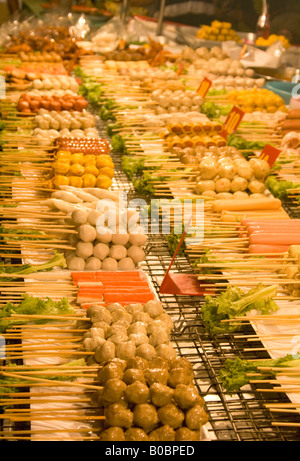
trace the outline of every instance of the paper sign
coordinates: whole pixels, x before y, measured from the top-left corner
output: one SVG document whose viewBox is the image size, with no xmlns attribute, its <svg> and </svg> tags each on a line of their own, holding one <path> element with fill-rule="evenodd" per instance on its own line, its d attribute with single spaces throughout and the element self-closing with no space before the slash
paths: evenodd
<svg viewBox="0 0 300 461">
<path fill-rule="evenodd" d="M 267 161 L 271 168 L 274 165 L 281 152 L 282 151 L 270 145 L 266 145 L 260 155 L 259 158 L 264 160 Z"/>
<path fill-rule="evenodd" d="M 207 94 L 209 90 L 212 85 L 212 81 L 205 77 L 201 83 L 198 89 L 197 88 L 197 93 L 204 98 Z"/>
<path fill-rule="evenodd" d="M 161 285 L 159 292 L 162 294 L 172 294 L 190 296 L 200 296 L 202 297 L 210 294 L 214 294 L 216 288 L 212 285 L 211 289 L 207 289 L 206 287 L 201 287 L 200 281 L 198 279 L 197 275 L 193 274 L 176 274 L 171 272 L 171 268 L 177 255 L 180 248 L 183 242 L 192 218 L 191 217 L 182 235 L 178 245 L 175 251 L 170 264 L 167 270 Z"/>
<path fill-rule="evenodd" d="M 239 108 L 235 106 L 234 106 L 228 116 L 224 124 L 223 129 L 220 135 L 226 138 L 231 134 L 235 133 L 237 131 L 238 127 L 244 116 L 244 112 Z"/>
</svg>

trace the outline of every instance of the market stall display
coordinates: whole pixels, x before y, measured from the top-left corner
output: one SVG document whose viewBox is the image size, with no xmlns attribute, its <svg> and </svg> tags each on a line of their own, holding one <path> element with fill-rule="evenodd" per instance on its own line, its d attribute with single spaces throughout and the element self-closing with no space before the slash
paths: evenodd
<svg viewBox="0 0 300 461">
<path fill-rule="evenodd" d="M 235 393 L 240 404 L 244 389 L 255 408 L 258 391 L 281 394 L 282 398 L 271 398 L 262 419 L 268 430 L 258 433 L 262 439 L 297 439 L 299 383 L 291 373 L 289 341 L 299 330 L 299 217 L 299 164 L 298 113 L 287 107 L 281 97 L 263 88 L 265 80 L 226 54 L 219 46 L 191 49 L 185 46 L 174 52 L 149 37 L 146 44 L 95 53 L 79 48 L 67 28 L 39 26 L 32 35 L 22 30 L 4 47 L 0 60 L 9 82 L 5 99 L 1 100 L 0 227 L 0 331 L 6 342 L 6 357 L 0 361 L 1 382 L 0 405 L 4 409 L 0 437 L 5 440 L 70 440 L 178 442 L 221 438 L 215 409 Z M 185 287 L 192 280 L 202 294 L 179 296 L 171 282 L 165 291 L 160 290 L 173 263 Z M 228 23 L 213 22 L 200 39 L 241 41 Z M 168 233 L 152 232 L 156 224 L 164 225 L 165 214 L 160 206 L 170 198 L 178 204 L 168 216 Z M 192 232 L 176 221 L 186 200 Z M 256 351 L 267 360 L 252 369 L 246 360 L 257 360 Z M 281 420 L 269 417 L 276 407 L 286 409 Z M 203 201 L 203 222 L 198 222 L 197 200 Z M 242 380 L 237 381 L 232 366 L 241 365 Z M 150 217 L 152 228 L 146 232 L 141 224 Z M 254 378 L 245 376 L 244 369 L 259 373 Z M 123 199 L 127 194 L 134 198 L 132 207 Z M 284 377 L 274 371 L 285 364 Z M 266 147 L 275 155 L 273 161 L 266 155 Z M 53 398 L 60 407 L 60 414 L 54 409 Z M 237 351 L 246 361 L 238 364 Z M 298 345 L 293 344 L 293 354 L 299 354 Z M 13 56 L 14 65 L 6 64 Z"/>
</svg>

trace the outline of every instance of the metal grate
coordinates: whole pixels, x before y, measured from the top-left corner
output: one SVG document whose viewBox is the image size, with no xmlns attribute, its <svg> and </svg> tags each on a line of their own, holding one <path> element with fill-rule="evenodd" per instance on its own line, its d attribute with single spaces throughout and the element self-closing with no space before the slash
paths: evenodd
<svg viewBox="0 0 300 461">
<path fill-rule="evenodd" d="M 201 309 L 204 299 L 200 297 L 195 297 L 160 294 L 159 289 L 165 273 L 169 266 L 172 257 L 165 237 L 161 234 L 149 235 L 146 251 L 146 258 L 142 267 L 149 277 L 165 309 L 174 322 L 174 329 L 172 335 L 172 341 L 179 355 L 188 358 L 193 365 L 196 385 L 201 395 L 205 398 L 207 411 L 209 415 L 209 431 L 212 439 L 222 441 L 295 441 L 300 439 L 300 428 L 273 426 L 274 416 L 264 405 L 268 403 L 289 403 L 288 397 L 284 393 L 272 394 L 256 391 L 255 385 L 249 385 L 246 391 L 230 395 L 223 390 L 217 376 L 227 358 L 239 357 L 245 359 L 256 359 L 269 358 L 267 352 L 244 352 L 245 344 L 249 349 L 249 343 L 241 339 L 237 340 L 233 335 L 220 336 L 212 338 L 206 331 L 202 319 Z M 126 191 L 129 199 L 137 197 L 131 183 L 121 169 L 121 155 L 115 152 L 111 152 L 112 157 L 115 164 L 115 175 L 113 189 L 122 189 Z M 185 256 L 177 256 L 172 267 L 172 272 L 185 273 L 193 273 L 192 269 L 188 260 Z M 286 415 L 282 418 L 275 413 L 276 421 L 285 421 L 300 423 L 300 416 Z M 289 203 L 285 203 L 285 208 L 292 218 L 299 217 L 299 211 Z M 100 136 L 109 139 L 106 133 L 106 125 L 98 118 L 97 125 Z M 253 328 L 249 325 L 244 333 L 255 334 Z M 261 342 L 252 342 L 253 348 L 262 346 Z"/>
</svg>

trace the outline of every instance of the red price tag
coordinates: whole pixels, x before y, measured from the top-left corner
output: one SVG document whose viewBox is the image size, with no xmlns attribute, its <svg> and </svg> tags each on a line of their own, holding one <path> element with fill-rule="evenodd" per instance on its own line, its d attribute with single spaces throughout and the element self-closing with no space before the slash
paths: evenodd
<svg viewBox="0 0 300 461">
<path fill-rule="evenodd" d="M 177 75 L 180 76 L 184 70 L 184 65 L 181 63 L 178 64 Z"/>
<path fill-rule="evenodd" d="M 201 83 L 198 89 L 197 88 L 197 93 L 204 98 L 208 92 L 212 85 L 212 81 L 205 77 Z"/>
<path fill-rule="evenodd" d="M 235 133 L 237 131 L 238 127 L 244 116 L 244 112 L 240 109 L 238 107 L 234 106 L 228 116 L 224 124 L 223 129 L 220 135 L 226 138 L 231 134 Z"/>
<path fill-rule="evenodd" d="M 262 151 L 259 157 L 259 158 L 264 160 L 267 161 L 271 168 L 273 166 L 279 156 L 281 152 L 282 151 L 270 145 L 266 145 Z"/>
</svg>

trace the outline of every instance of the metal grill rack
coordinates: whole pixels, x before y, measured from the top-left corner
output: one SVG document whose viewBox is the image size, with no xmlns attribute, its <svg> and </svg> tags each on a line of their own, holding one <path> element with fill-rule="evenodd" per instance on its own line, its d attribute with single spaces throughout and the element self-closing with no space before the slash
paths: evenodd
<svg viewBox="0 0 300 461">
<path fill-rule="evenodd" d="M 142 267 L 149 277 L 157 294 L 165 309 L 174 322 L 172 341 L 179 355 L 187 358 L 193 365 L 196 385 L 201 395 L 205 397 L 206 409 L 209 415 L 209 434 L 212 440 L 225 441 L 295 441 L 300 439 L 300 427 L 276 426 L 273 422 L 287 421 L 300 424 L 300 415 L 282 417 L 272 413 L 266 408 L 265 403 L 290 403 L 288 397 L 283 393 L 258 392 L 252 384 L 245 391 L 230 395 L 224 391 L 218 379 L 218 374 L 226 359 L 237 357 L 250 360 L 257 359 L 269 358 L 268 352 L 262 351 L 244 352 L 244 347 L 249 348 L 249 341 L 237 339 L 232 335 L 220 336 L 212 338 L 205 330 L 202 318 L 201 308 L 204 298 L 196 297 L 160 294 L 159 289 L 172 258 L 165 237 L 160 234 L 148 236 L 145 261 Z M 129 199 L 137 197 L 131 183 L 121 169 L 121 155 L 112 151 L 112 157 L 115 164 L 115 175 L 113 188 L 120 188 L 127 191 Z M 193 273 L 192 269 L 188 260 L 185 256 L 177 256 L 172 267 L 172 272 L 185 273 Z M 100 135 L 107 138 L 104 124 L 98 120 L 98 126 Z M 286 209 L 294 218 L 297 212 L 286 203 Z M 254 329 L 250 325 L 246 327 L 245 334 L 254 334 Z M 262 347 L 261 341 L 251 343 L 253 348 Z M 265 389 L 272 387 L 264 384 Z"/>
</svg>

